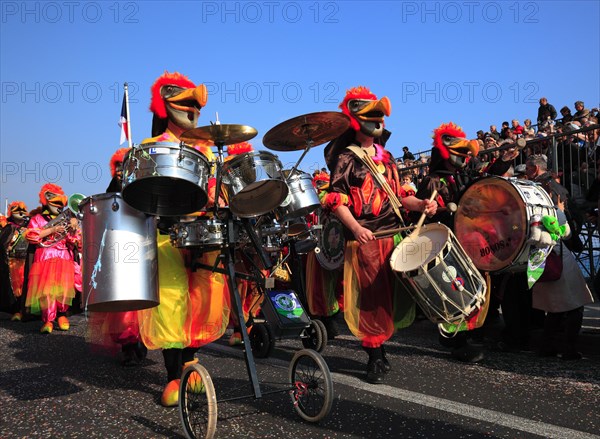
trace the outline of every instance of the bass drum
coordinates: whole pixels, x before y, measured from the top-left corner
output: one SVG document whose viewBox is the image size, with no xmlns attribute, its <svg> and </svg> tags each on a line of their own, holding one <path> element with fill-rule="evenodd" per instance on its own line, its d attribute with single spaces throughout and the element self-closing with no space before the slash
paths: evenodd
<svg viewBox="0 0 600 439">
<path fill-rule="evenodd" d="M 343 225 L 339 219 L 332 213 L 322 211 L 319 217 L 320 221 L 320 230 L 318 234 L 318 243 L 315 249 L 316 258 L 322 267 L 328 270 L 334 270 L 338 269 L 343 265 L 344 259 L 345 245 L 344 230 Z"/>
<path fill-rule="evenodd" d="M 539 184 L 525 180 L 510 180 L 499 177 L 488 177 L 477 181 L 468 188 L 460 199 L 455 218 L 454 228 L 456 236 L 475 265 L 480 271 L 496 273 L 504 271 L 511 272 L 522 272 L 526 270 L 530 247 L 528 241 L 530 234 L 530 224 L 533 214 L 557 216 L 557 211 L 549 195 Z"/>
<path fill-rule="evenodd" d="M 157 253 L 157 231 L 155 218 L 134 209 L 124 202 L 120 193 L 105 193 L 91 196 L 83 200 L 79 205 L 80 212 L 83 216 L 82 223 L 83 247 L 83 308 L 89 311 L 110 312 L 131 311 L 154 307 L 159 304 Z"/>
</svg>

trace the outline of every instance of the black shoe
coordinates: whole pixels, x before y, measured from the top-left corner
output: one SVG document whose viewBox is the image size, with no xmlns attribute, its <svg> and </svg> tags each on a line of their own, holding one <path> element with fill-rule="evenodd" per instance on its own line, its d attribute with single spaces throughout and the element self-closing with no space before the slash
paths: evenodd
<svg viewBox="0 0 600 439">
<path fill-rule="evenodd" d="M 138 363 L 141 363 L 147 356 L 148 349 L 147 348 L 141 341 L 138 341 L 135 346 L 134 350 Z"/>
<path fill-rule="evenodd" d="M 473 363 L 481 362 L 484 358 L 484 354 L 482 350 L 473 346 L 469 345 L 465 345 L 458 348 L 452 349 L 451 356 L 455 359 L 462 362 Z"/>
<path fill-rule="evenodd" d="M 384 370 L 386 373 L 390 371 L 391 369 L 391 365 L 388 360 L 386 354 L 385 350 L 383 345 L 381 345 L 382 363 L 383 361 Z"/>
<path fill-rule="evenodd" d="M 330 316 L 332 317 L 327 317 L 322 319 L 322 321 L 327 331 L 327 334 L 328 340 L 332 340 L 336 337 L 340 335 L 335 320 L 335 316 Z"/>
<path fill-rule="evenodd" d="M 366 381 L 372 384 L 379 384 L 383 383 L 385 375 L 385 367 L 382 359 L 377 359 L 369 362 L 367 366 L 367 370 Z"/>
</svg>

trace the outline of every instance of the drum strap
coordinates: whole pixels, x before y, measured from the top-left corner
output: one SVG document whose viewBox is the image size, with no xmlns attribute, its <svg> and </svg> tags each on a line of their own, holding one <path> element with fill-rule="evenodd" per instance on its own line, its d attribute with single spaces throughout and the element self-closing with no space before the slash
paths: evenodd
<svg viewBox="0 0 600 439">
<path fill-rule="evenodd" d="M 389 197 L 390 203 L 401 223 L 404 227 L 404 222 L 400 210 L 402 204 L 385 179 L 382 174 L 378 171 L 377 166 L 367 152 L 362 148 L 358 146 L 351 146 L 346 147 L 363 161 L 374 178 Z"/>
</svg>

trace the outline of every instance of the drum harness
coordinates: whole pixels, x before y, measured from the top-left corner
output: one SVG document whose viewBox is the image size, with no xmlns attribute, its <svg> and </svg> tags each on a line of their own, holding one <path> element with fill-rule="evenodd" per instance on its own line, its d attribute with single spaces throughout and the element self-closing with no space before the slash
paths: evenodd
<svg viewBox="0 0 600 439">
<path fill-rule="evenodd" d="M 400 230 L 396 230 L 384 231 L 389 233 L 407 229 L 400 211 L 402 204 L 385 179 L 381 174 L 377 168 L 377 166 L 373 160 L 362 147 L 352 145 L 347 147 L 351 151 L 366 165 L 371 174 L 388 196 L 392 207 L 399 219 L 401 226 Z"/>
</svg>

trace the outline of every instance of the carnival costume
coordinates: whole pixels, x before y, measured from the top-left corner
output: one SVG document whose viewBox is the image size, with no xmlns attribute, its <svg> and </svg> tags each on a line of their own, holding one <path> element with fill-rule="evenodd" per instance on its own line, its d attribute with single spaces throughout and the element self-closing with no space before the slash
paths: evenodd
<svg viewBox="0 0 600 439">
<path fill-rule="evenodd" d="M 168 382 L 161 397 L 161 403 L 165 406 L 176 406 L 179 396 L 179 379 L 184 365 L 195 360 L 194 355 L 198 348 L 221 337 L 226 329 L 229 317 L 229 292 L 224 275 L 203 270 L 192 271 L 190 252 L 173 247 L 168 236 L 158 234 L 158 259 L 160 303 L 157 307 L 139 311 L 141 341 L 150 349 L 162 349 Z M 157 142 L 179 142 L 178 133 L 195 128 L 201 108 L 205 106 L 207 99 L 207 91 L 204 85 L 197 86 L 182 74 L 167 72 L 156 80 L 151 89 L 152 97 L 150 108 L 153 114 L 152 138 L 145 139 L 142 144 Z M 215 158 L 208 144 L 199 142 L 190 146 L 202 153 L 209 161 L 214 162 Z M 219 251 L 202 253 L 197 262 L 213 266 Z M 215 181 L 212 177 L 208 187 L 209 203 L 214 202 Z"/>
<path fill-rule="evenodd" d="M 0 298 L 0 310 L 8 312 L 13 314 L 10 320 L 19 321 L 23 318 L 20 309 L 20 303 L 23 290 L 25 262 L 27 255 L 28 243 L 24 236 L 27 229 L 27 225 L 29 221 L 28 211 L 26 205 L 21 201 L 14 201 L 8 205 L 8 212 L 9 216 L 5 219 L 6 223 L 2 228 L 0 235 L 0 247 L 2 250 L 2 255 L 0 258 L 0 264 L 2 264 L 0 283 L 2 290 L 2 295 Z"/>
<path fill-rule="evenodd" d="M 438 204 L 442 207 L 446 207 L 451 203 L 457 203 L 469 184 L 481 175 L 474 172 L 470 173 L 469 161 L 479 153 L 479 143 L 475 140 L 468 140 L 462 128 L 452 122 L 441 124 L 433 133 L 433 145 L 429 166 L 429 174 L 421 181 L 416 195 L 420 198 L 428 198 L 435 188 L 438 192 Z M 480 327 L 485 319 L 489 305 L 490 289 L 489 287 L 484 305 L 479 311 L 466 319 L 465 324 L 459 326 L 447 324 L 442 325 L 440 340 L 442 344 L 450 347 L 452 356 L 459 361 L 476 362 L 483 360 L 483 352 L 479 349 L 468 344 L 466 331 Z M 490 164 L 485 170 L 485 174 L 502 175 L 511 167 L 512 157 L 510 161 L 499 159 Z M 450 209 L 443 209 L 430 219 L 431 222 L 440 222 L 452 229 L 454 225 Z M 479 241 L 480 237 L 470 235 L 469 240 Z M 466 243 L 461 241 L 462 245 L 477 245 L 472 242 Z M 481 232 L 495 233 L 493 229 Z"/>
<path fill-rule="evenodd" d="M 371 157 L 380 173 L 396 196 L 401 199 L 406 208 L 422 210 L 429 208 L 435 211 L 434 205 L 425 200 L 418 200 L 414 197 L 407 197 L 401 186 L 396 162 L 383 145 L 391 133 L 383 130 L 384 116 L 390 116 L 391 105 L 387 97 L 379 99 L 365 87 L 357 87 L 348 91 L 339 108 L 351 118 L 351 128 L 341 136 L 328 144 L 325 150 L 325 158 L 331 173 L 331 191 L 324 198 L 324 204 L 334 212 L 345 225 L 346 245 L 344 260 L 344 316 L 350 330 L 358 338 L 369 355 L 369 362 L 367 366 L 367 382 L 382 383 L 385 372 L 390 369 L 382 344 L 391 337 L 395 330 L 410 325 L 415 318 L 415 304 L 411 297 L 402 288 L 392 271 L 389 263 L 390 255 L 400 240 L 399 234 L 391 232 L 389 237 L 375 239 L 372 233 L 376 231 L 392 231 L 402 224 L 387 193 L 379 184 L 367 165 L 348 146 L 355 145 L 364 151 L 370 139 L 374 153 Z M 350 222 L 355 230 L 351 230 L 347 213 L 355 220 Z M 360 138 L 364 139 L 361 146 Z"/>
<path fill-rule="evenodd" d="M 38 195 L 41 205 L 41 212 L 33 216 L 29 223 L 26 238 L 30 243 L 37 246 L 28 279 L 28 288 L 26 304 L 32 314 L 40 314 L 44 323 L 40 331 L 44 333 L 51 333 L 53 329 L 53 322 L 58 318 L 58 327 L 62 330 L 68 330 L 70 325 L 66 315 L 76 293 L 75 286 L 75 280 L 76 264 L 74 255 L 81 243 L 81 234 L 79 229 L 69 229 L 64 237 L 48 248 L 43 246 L 47 236 L 59 232 L 56 227 L 47 227 L 48 222 L 55 218 L 66 204 L 67 199 L 61 187 L 53 184 L 45 184 Z"/>
</svg>

